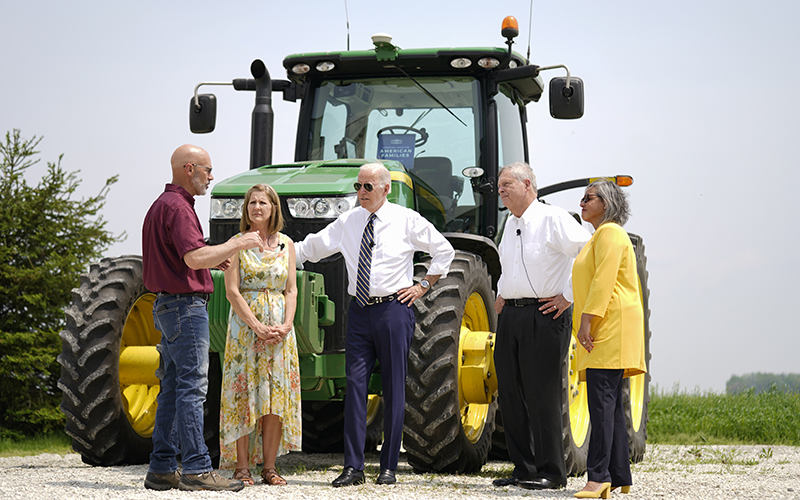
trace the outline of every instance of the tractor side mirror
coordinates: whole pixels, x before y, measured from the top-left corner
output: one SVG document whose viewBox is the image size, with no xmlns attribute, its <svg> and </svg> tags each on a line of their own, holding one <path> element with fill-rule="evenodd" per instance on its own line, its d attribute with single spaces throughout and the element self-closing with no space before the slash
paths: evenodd
<svg viewBox="0 0 800 500">
<path fill-rule="evenodd" d="M 190 103 L 190 128 L 191 132 L 199 134 L 212 132 L 215 128 L 216 114 L 216 98 L 214 94 L 200 94 L 191 98 Z"/>
<path fill-rule="evenodd" d="M 550 109 L 551 117 L 559 119 L 574 119 L 581 118 L 584 113 L 584 87 L 583 82 L 580 78 L 574 77 L 569 77 L 569 87 L 567 87 L 567 77 L 554 77 L 550 82 L 549 95 Z"/>
</svg>

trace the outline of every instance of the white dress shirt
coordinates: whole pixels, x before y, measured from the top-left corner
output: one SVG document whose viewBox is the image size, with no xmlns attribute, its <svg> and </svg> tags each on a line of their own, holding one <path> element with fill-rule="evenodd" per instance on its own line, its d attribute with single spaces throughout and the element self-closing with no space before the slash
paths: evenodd
<svg viewBox="0 0 800 500">
<path fill-rule="evenodd" d="M 399 290 L 413 285 L 413 255 L 417 250 L 431 255 L 431 263 L 427 274 L 446 276 L 454 256 L 454 248 L 434 226 L 415 211 L 386 201 L 376 212 L 377 217 L 374 222 L 374 245 L 372 253 L 370 288 L 369 295 L 381 297 L 393 294 Z M 301 242 L 295 245 L 297 262 L 309 261 L 314 262 L 339 252 L 344 256 L 349 280 L 348 293 L 354 297 L 356 293 L 357 267 L 362 236 L 370 213 L 362 207 L 357 207 L 341 215 L 318 233 L 310 234 Z"/>
<path fill-rule="evenodd" d="M 502 273 L 498 283 L 498 294 L 505 299 L 554 297 L 562 293 L 568 301 L 573 302 L 571 279 L 571 272 L 574 259 L 583 247 L 591 238 L 591 234 L 564 209 L 539 202 L 535 199 L 520 217 L 510 215 L 505 225 L 503 236 L 499 248 Z"/>
</svg>

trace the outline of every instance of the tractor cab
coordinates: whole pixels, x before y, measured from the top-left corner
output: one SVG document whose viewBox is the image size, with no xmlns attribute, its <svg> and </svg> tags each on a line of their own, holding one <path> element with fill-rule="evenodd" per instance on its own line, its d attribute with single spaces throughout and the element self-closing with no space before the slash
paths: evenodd
<svg viewBox="0 0 800 500">
<path fill-rule="evenodd" d="M 438 49 L 402 49 L 392 44 L 390 35 L 380 34 L 371 37 L 375 47 L 372 51 L 315 53 L 288 56 L 283 63 L 290 81 L 303 101 L 298 127 L 295 161 L 318 161 L 355 158 L 398 161 L 402 164 L 411 180 L 414 208 L 445 233 L 463 233 L 493 237 L 497 234 L 498 202 L 495 183 L 499 166 L 528 159 L 525 104 L 540 99 L 544 87 L 538 74 L 541 68 L 529 64 L 517 53 L 501 48 Z M 550 93 L 558 113 L 578 117 L 582 112 L 582 81 L 573 79 L 555 79 Z"/>
<path fill-rule="evenodd" d="M 439 77 L 420 77 L 416 83 L 403 75 L 393 78 L 362 78 L 323 81 L 313 89 L 309 123 L 308 143 L 304 152 L 308 160 L 325 160 L 351 158 L 394 160 L 402 163 L 412 180 L 415 207 L 441 231 L 479 233 L 479 209 L 481 201 L 462 172 L 481 163 L 479 143 L 481 139 L 480 98 L 479 83 L 473 78 L 450 80 Z"/>
</svg>

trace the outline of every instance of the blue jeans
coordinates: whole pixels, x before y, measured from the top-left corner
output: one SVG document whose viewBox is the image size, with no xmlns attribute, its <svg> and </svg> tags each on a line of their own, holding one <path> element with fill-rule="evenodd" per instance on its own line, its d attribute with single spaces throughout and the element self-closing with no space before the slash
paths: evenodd
<svg viewBox="0 0 800 500">
<path fill-rule="evenodd" d="M 183 473 L 196 474 L 211 471 L 212 465 L 204 439 L 203 407 L 208 387 L 209 323 L 205 300 L 199 297 L 183 295 L 159 297 L 154 303 L 153 313 L 155 326 L 162 334 L 159 348 L 161 361 L 157 374 L 161 382 L 153 434 L 153 451 L 150 457 L 149 472 L 161 474 L 177 471 L 177 457 L 180 452 L 182 459 Z"/>
</svg>

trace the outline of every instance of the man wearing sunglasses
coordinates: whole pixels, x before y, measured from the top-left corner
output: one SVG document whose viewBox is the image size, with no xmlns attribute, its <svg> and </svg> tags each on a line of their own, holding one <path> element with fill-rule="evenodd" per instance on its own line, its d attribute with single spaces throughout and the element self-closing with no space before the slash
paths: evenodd
<svg viewBox="0 0 800 500">
<path fill-rule="evenodd" d="M 448 270 L 454 256 L 454 248 L 434 226 L 415 211 L 386 201 L 391 188 L 391 174 L 381 163 L 362 165 L 354 186 L 361 206 L 343 214 L 319 233 L 309 235 L 295 246 L 297 262 L 310 261 L 314 262 L 339 252 L 343 255 L 348 273 L 348 291 L 353 298 L 348 309 L 348 324 L 346 344 L 346 368 L 347 386 L 344 427 L 345 462 L 343 473 L 331 483 L 335 487 L 364 483 L 364 454 L 367 408 L 367 386 L 376 358 L 380 363 L 384 408 L 384 441 L 381 449 L 380 468 L 377 484 L 394 484 L 401 442 L 404 416 L 407 359 L 415 326 L 415 317 L 411 305 L 428 291 Z M 413 256 L 416 251 L 428 253 L 432 257 L 427 275 L 418 284 L 413 282 Z"/>
</svg>

